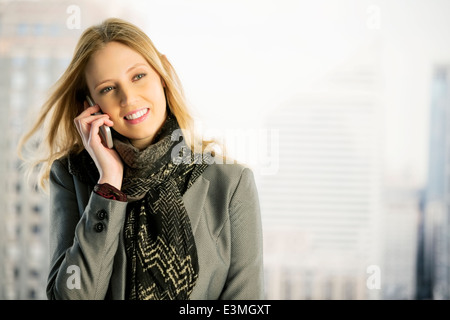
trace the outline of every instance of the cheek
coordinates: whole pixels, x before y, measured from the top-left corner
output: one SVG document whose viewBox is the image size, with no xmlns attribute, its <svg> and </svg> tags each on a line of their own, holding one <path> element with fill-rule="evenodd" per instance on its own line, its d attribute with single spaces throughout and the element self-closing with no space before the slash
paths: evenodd
<svg viewBox="0 0 450 320">
<path fill-rule="evenodd" d="M 120 110 L 115 110 L 117 108 L 114 108 L 114 110 L 107 110 L 106 109 L 104 113 L 108 114 L 110 117 L 110 118 L 113 122 L 117 122 L 117 120 L 123 119 L 120 116 Z"/>
<path fill-rule="evenodd" d="M 164 89 L 162 86 L 159 80 L 152 80 L 146 87 L 145 85 L 144 93 L 147 97 L 147 99 L 156 105 L 160 105 L 164 104 L 165 107 L 165 100 L 166 102 Z"/>
</svg>

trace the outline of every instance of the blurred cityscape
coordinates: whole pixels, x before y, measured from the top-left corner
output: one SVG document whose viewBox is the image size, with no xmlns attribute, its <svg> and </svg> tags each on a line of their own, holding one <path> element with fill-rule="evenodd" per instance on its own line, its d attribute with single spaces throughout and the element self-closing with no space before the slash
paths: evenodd
<svg viewBox="0 0 450 320">
<path fill-rule="evenodd" d="M 330 299 L 334 300 L 349 299 L 448 299 L 450 295 L 450 185 L 450 65 L 440 64 L 433 66 L 429 102 L 429 159 L 428 183 L 421 188 L 404 183 L 391 183 L 385 179 L 383 161 L 384 119 L 382 58 L 383 42 L 380 38 L 358 52 L 318 82 L 306 93 L 294 94 L 267 117 L 264 128 L 278 130 L 278 163 L 276 173 L 257 176 L 263 218 L 266 299 Z M 0 156 L 1 202 L 5 208 L 0 213 L 0 300 L 46 299 L 45 291 L 48 271 L 48 197 L 24 179 L 16 152 L 19 139 L 36 115 L 52 84 L 56 81 L 70 61 L 75 44 L 84 28 L 112 14 L 117 8 L 106 9 L 96 1 L 4 1 L 0 3 L 0 100 L 1 116 Z M 71 25 L 68 17 L 80 8 L 85 12 L 81 26 Z M 134 13 L 121 11 L 120 16 L 126 18 Z"/>
</svg>

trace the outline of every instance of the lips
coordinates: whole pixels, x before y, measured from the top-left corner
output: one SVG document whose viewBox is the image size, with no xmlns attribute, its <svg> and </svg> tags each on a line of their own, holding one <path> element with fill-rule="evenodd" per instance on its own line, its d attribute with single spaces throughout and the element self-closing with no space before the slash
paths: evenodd
<svg viewBox="0 0 450 320">
<path fill-rule="evenodd" d="M 134 111 L 130 113 L 123 117 L 127 120 L 132 120 L 137 119 L 141 117 L 146 114 L 149 110 L 150 109 L 144 108 L 146 109 L 142 109 L 135 111 Z"/>
<path fill-rule="evenodd" d="M 132 124 L 136 124 L 141 122 L 145 120 L 149 114 L 149 109 L 147 108 L 141 108 L 143 109 L 135 110 L 133 111 L 124 116 L 124 118 L 128 123 Z"/>
</svg>

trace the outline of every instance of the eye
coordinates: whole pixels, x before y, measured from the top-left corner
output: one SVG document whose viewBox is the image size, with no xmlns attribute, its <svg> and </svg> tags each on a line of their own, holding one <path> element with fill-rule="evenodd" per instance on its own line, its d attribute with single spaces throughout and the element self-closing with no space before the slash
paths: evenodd
<svg viewBox="0 0 450 320">
<path fill-rule="evenodd" d="M 114 89 L 114 88 L 113 86 L 109 86 L 104 88 L 99 92 L 102 94 L 104 94 Z"/>
<path fill-rule="evenodd" d="M 132 79 L 135 81 L 139 80 L 147 75 L 143 73 L 142 73 L 137 75 Z"/>
</svg>

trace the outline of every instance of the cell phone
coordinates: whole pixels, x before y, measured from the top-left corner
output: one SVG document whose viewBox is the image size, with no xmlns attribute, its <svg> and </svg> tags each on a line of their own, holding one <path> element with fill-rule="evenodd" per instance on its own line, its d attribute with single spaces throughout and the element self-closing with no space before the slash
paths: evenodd
<svg viewBox="0 0 450 320">
<path fill-rule="evenodd" d="M 104 146 L 111 149 L 113 148 L 113 141 L 110 127 L 106 126 L 107 125 L 104 125 L 100 126 L 100 135 Z M 87 103 L 88 101 L 89 106 L 93 106 L 96 104 L 88 94 L 86 97 Z M 98 115 L 103 113 L 101 112 L 96 112 L 98 113 L 94 113 L 94 115 Z"/>
</svg>

